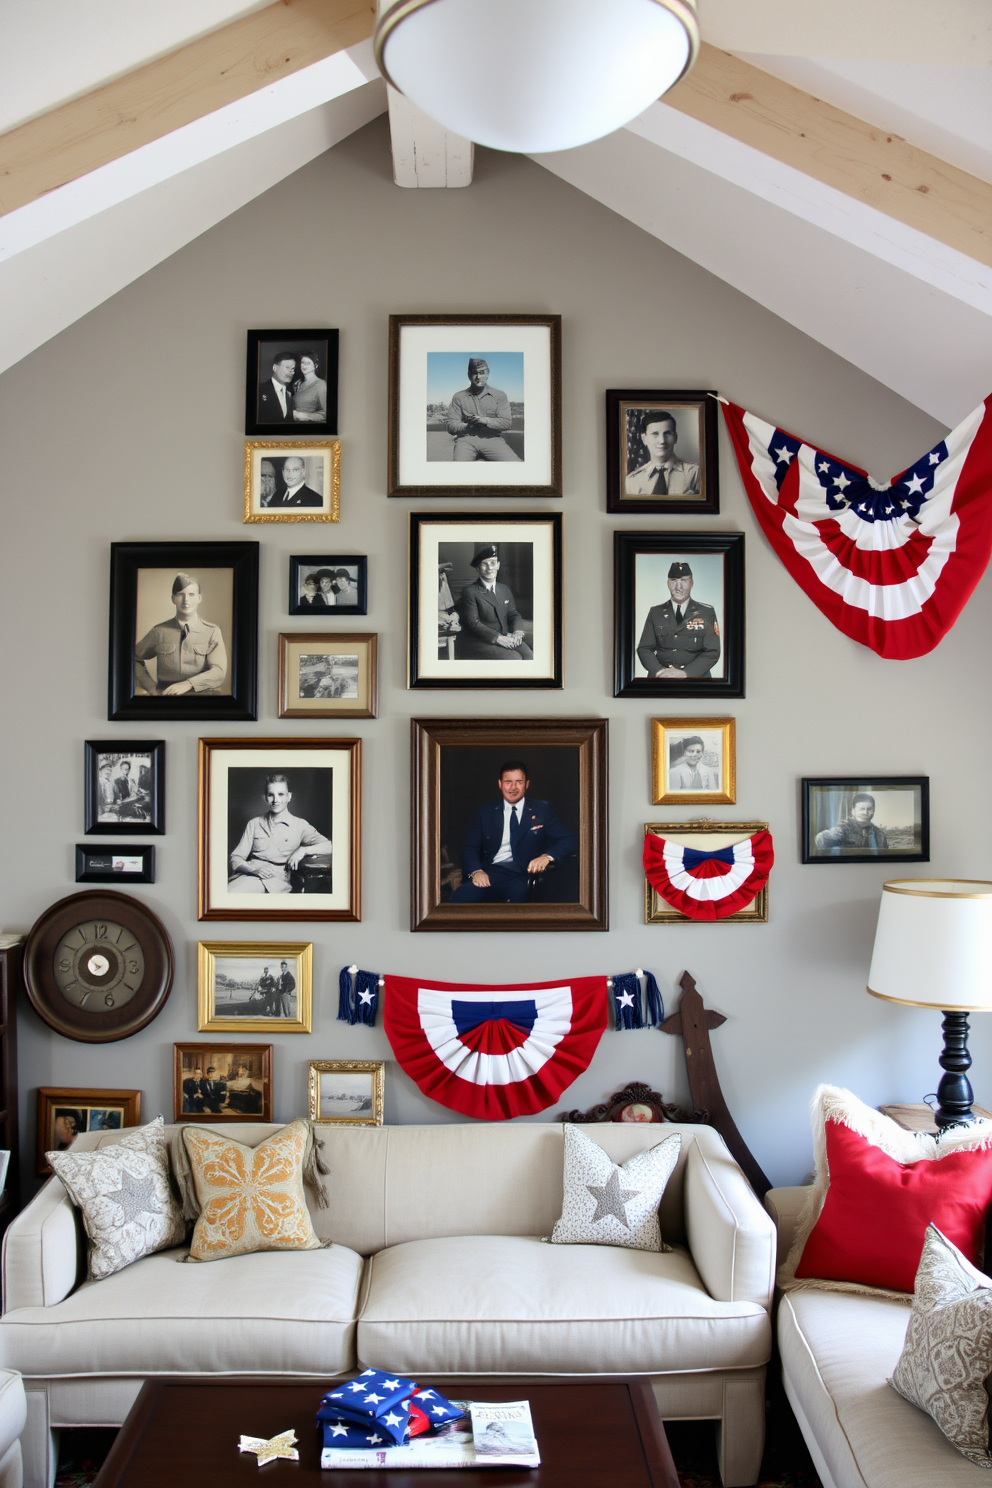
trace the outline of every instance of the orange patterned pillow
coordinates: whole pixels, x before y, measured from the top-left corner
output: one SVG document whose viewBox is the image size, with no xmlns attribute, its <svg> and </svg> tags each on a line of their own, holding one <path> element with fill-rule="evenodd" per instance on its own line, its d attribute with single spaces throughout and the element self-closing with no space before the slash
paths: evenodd
<svg viewBox="0 0 992 1488">
<path fill-rule="evenodd" d="M 191 1169 L 200 1210 L 192 1238 L 189 1260 L 201 1261 L 218 1259 L 265 1250 L 312 1250 L 323 1245 L 313 1229 L 303 1189 L 302 1170 L 309 1132 L 308 1124 L 299 1118 L 253 1148 L 201 1127 L 183 1127 L 182 1138 Z"/>
</svg>

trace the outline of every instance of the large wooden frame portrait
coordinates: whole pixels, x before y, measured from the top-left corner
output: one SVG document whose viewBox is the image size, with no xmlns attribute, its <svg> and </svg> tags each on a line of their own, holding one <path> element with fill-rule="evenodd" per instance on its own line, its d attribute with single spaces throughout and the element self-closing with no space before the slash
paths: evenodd
<svg viewBox="0 0 992 1488">
<path fill-rule="evenodd" d="M 715 851 L 732 846 L 768 829 L 768 822 L 719 822 L 706 819 L 700 821 L 649 823 L 644 826 L 644 834 L 652 833 L 681 845 L 701 851 Z M 732 914 L 712 921 L 700 922 L 686 915 L 666 902 L 645 876 L 645 923 L 715 924 L 766 923 L 768 918 L 768 887 L 767 882 L 749 904 Z"/>
<path fill-rule="evenodd" d="M 256 718 L 259 543 L 253 541 L 115 543 L 111 545 L 109 715 L 110 720 L 252 720 Z"/>
<path fill-rule="evenodd" d="M 272 1045 L 211 1041 L 174 1043 L 174 1122 L 246 1123 L 271 1123 L 273 1118 Z"/>
<path fill-rule="evenodd" d="M 131 1089 L 100 1089 L 61 1087 L 42 1087 L 37 1090 L 37 1174 L 50 1176 L 52 1169 L 45 1156 L 49 1151 L 66 1151 L 81 1132 L 116 1131 L 140 1125 L 141 1091 Z"/>
<path fill-rule="evenodd" d="M 577 718 L 523 718 L 441 719 L 412 719 L 413 817 L 411 883 L 411 930 L 467 931 L 490 930 L 607 930 L 607 720 Z M 527 786 L 516 824 L 509 823 L 502 780 L 512 791 L 515 779 Z M 473 877 L 481 866 L 487 879 L 498 855 L 504 860 L 488 884 L 493 893 L 480 893 Z M 514 838 L 507 861 L 505 836 Z"/>
<path fill-rule="evenodd" d="M 408 687 L 433 689 L 562 688 L 562 518 L 559 513 L 488 513 L 410 514 L 410 599 Z"/>
<path fill-rule="evenodd" d="M 930 862 L 929 777 L 851 777 L 807 778 L 802 779 L 802 863 L 876 862 L 881 861 Z"/>
<path fill-rule="evenodd" d="M 612 389 L 606 391 L 607 441 L 607 511 L 634 514 L 714 514 L 719 512 L 718 430 L 717 394 L 709 391 L 657 391 Z"/>
<path fill-rule="evenodd" d="M 619 697 L 743 697 L 745 684 L 744 534 L 736 533 L 616 532 L 614 536 L 615 609 L 615 695 Z"/>
<path fill-rule="evenodd" d="M 252 435 L 296 434 L 314 436 L 337 434 L 338 366 L 339 333 L 337 329 L 251 330 L 247 333 L 245 434 Z"/>
<path fill-rule="evenodd" d="M 390 322 L 388 490 L 389 496 L 561 496 L 561 318 L 557 315 L 391 315 Z"/>
<path fill-rule="evenodd" d="M 305 739 L 262 738 L 201 739 L 199 746 L 199 920 L 309 920 L 352 921 L 361 919 L 361 739 L 312 737 Z"/>
</svg>

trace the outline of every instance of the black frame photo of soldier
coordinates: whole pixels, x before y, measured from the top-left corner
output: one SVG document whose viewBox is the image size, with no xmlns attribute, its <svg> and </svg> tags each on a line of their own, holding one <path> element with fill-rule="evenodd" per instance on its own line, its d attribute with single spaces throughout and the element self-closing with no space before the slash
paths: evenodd
<svg viewBox="0 0 992 1488">
<path fill-rule="evenodd" d="M 174 1120 L 220 1123 L 269 1123 L 273 1120 L 272 1045 L 209 1041 L 174 1044 Z"/>
<path fill-rule="evenodd" d="M 373 633 L 282 633 L 278 636 L 278 717 L 375 717 L 377 713 L 377 635 Z"/>
<path fill-rule="evenodd" d="M 718 405 L 716 391 L 698 390 L 655 391 L 610 389 L 606 391 L 607 511 L 614 512 L 665 514 L 714 514 L 719 512 Z"/>
<path fill-rule="evenodd" d="M 257 541 L 113 543 L 111 550 L 109 719 L 114 720 L 254 720 L 256 716 L 258 591 L 258 545 Z"/>
<path fill-rule="evenodd" d="M 37 1093 L 37 1174 L 49 1174 L 53 1172 L 45 1156 L 48 1151 L 66 1151 L 79 1133 L 120 1130 L 140 1124 L 141 1091 L 125 1089 L 88 1089 L 57 1087 L 41 1087 Z"/>
<path fill-rule="evenodd" d="M 312 435 L 337 434 L 339 333 L 337 329 L 251 330 L 247 331 L 245 434 L 282 434 Z"/>
<path fill-rule="evenodd" d="M 562 519 L 559 513 L 496 513 L 410 514 L 410 602 L 408 687 L 413 688 L 562 688 Z"/>
<path fill-rule="evenodd" d="M 204 920 L 360 920 L 361 878 L 361 740 L 352 738 L 270 739 L 200 739 L 199 816 L 199 919 Z"/>
<path fill-rule="evenodd" d="M 343 615 L 363 615 L 367 613 L 367 557 L 363 555 L 318 556 L 312 555 L 291 555 L 289 561 L 289 591 L 288 614 L 328 620 Z"/>
<path fill-rule="evenodd" d="M 84 742 L 84 830 L 87 835 L 119 836 L 162 835 L 165 831 L 165 741 L 129 741 L 115 739 Z"/>
<path fill-rule="evenodd" d="M 412 930 L 599 930 L 608 928 L 606 798 L 607 721 L 598 719 L 413 719 L 412 723 L 414 797 L 411 922 Z"/>
<path fill-rule="evenodd" d="M 652 804 L 734 804 L 736 800 L 736 724 L 732 717 L 679 717 L 651 719 L 652 763 Z"/>
<path fill-rule="evenodd" d="M 559 315 L 392 315 L 390 323 L 388 495 L 393 496 L 561 496 L 561 320 Z"/>
<path fill-rule="evenodd" d="M 930 862 L 929 777 L 840 777 L 802 779 L 802 863 L 898 861 L 902 862 Z"/>
<path fill-rule="evenodd" d="M 615 626 L 615 697 L 744 697 L 745 682 L 744 534 L 654 533 L 617 531 L 614 535 Z"/>
<path fill-rule="evenodd" d="M 200 1031 L 261 1032 L 311 1032 L 312 1015 L 312 943 L 200 942 L 198 948 L 198 1027 Z"/>
<path fill-rule="evenodd" d="M 338 522 L 340 518 L 340 466 L 341 440 L 319 440 L 245 440 L 243 523 L 264 523 Z"/>
</svg>

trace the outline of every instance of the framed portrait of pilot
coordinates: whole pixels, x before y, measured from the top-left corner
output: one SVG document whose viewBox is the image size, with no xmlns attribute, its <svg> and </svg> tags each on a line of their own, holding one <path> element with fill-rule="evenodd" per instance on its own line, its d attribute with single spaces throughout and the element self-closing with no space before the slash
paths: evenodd
<svg viewBox="0 0 992 1488">
<path fill-rule="evenodd" d="M 258 545 L 257 541 L 113 543 L 111 547 L 109 719 L 114 720 L 255 720 L 256 714 L 258 590 Z"/>
<path fill-rule="evenodd" d="M 353 738 L 266 738 L 201 739 L 199 743 L 199 919 L 204 920 L 305 920 L 358 921 L 361 917 L 361 740 Z"/>
<path fill-rule="evenodd" d="M 615 624 L 615 697 L 744 697 L 745 684 L 744 534 L 736 533 L 616 532 L 614 536 Z"/>
<path fill-rule="evenodd" d="M 803 778 L 802 783 L 802 863 L 876 862 L 881 861 L 930 862 L 929 777 L 867 777 Z"/>
<path fill-rule="evenodd" d="M 606 930 L 608 926 L 607 863 L 607 720 L 591 718 L 533 718 L 414 719 L 411 725 L 413 784 L 411 930 L 453 931 L 504 930 Z"/>
<path fill-rule="evenodd" d="M 606 391 L 607 511 L 634 514 L 714 514 L 719 512 L 718 435 L 717 395 L 715 391 L 660 391 L 611 389 Z"/>
<path fill-rule="evenodd" d="M 248 330 L 247 335 L 246 435 L 287 434 L 318 436 L 337 433 L 338 369 L 339 333 L 337 329 L 280 329 Z"/>
</svg>

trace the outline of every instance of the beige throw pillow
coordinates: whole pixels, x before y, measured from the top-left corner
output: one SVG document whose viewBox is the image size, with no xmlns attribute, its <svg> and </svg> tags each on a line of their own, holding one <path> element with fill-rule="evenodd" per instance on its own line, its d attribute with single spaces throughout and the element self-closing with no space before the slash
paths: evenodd
<svg viewBox="0 0 992 1488">
<path fill-rule="evenodd" d="M 605 1151 L 575 1125 L 564 1125 L 564 1190 L 562 1215 L 553 1228 L 551 1243 L 578 1244 L 599 1244 L 655 1251 L 672 1249 L 662 1241 L 658 1211 L 661 1198 L 681 1151 L 681 1135 L 677 1132 L 618 1166 Z"/>
<path fill-rule="evenodd" d="M 192 1175 L 199 1211 L 190 1248 L 190 1261 L 214 1260 L 265 1250 L 312 1250 L 323 1246 L 313 1229 L 303 1188 L 303 1166 L 311 1136 L 310 1123 L 298 1118 L 253 1148 L 211 1130 L 193 1126 L 183 1127 L 182 1138 Z"/>
</svg>

